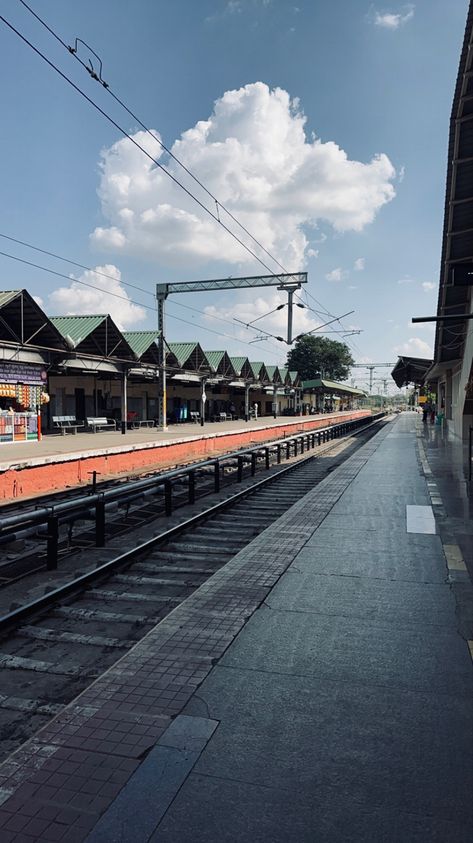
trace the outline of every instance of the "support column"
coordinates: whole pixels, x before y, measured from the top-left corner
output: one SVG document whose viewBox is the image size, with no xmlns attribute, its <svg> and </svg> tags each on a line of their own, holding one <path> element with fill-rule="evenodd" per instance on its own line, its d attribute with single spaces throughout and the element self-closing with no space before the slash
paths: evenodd
<svg viewBox="0 0 473 843">
<path fill-rule="evenodd" d="M 121 416 L 122 414 L 121 430 L 122 434 L 126 434 L 127 428 L 127 370 L 125 369 L 123 373 L 122 394 L 122 401 Z"/>
<path fill-rule="evenodd" d="M 166 387 L 166 365 L 165 342 L 165 303 L 168 288 L 166 284 L 157 284 L 156 291 L 158 315 L 158 329 L 159 333 L 158 342 L 159 373 L 158 396 L 158 425 L 163 431 L 167 431 L 167 411 L 166 404 L 167 400 Z"/>
<path fill-rule="evenodd" d="M 277 412 L 278 406 L 277 397 L 277 393 L 278 389 L 277 386 L 273 386 L 273 415 L 274 419 L 276 419 L 278 414 Z"/>
<path fill-rule="evenodd" d="M 250 417 L 249 403 L 249 399 L 250 385 L 246 383 L 245 388 L 245 421 L 248 422 Z"/>
<path fill-rule="evenodd" d="M 201 390 L 200 413 L 200 422 L 201 426 L 204 426 L 205 407 L 207 399 L 206 392 L 206 378 L 202 378 L 201 385 Z"/>
</svg>

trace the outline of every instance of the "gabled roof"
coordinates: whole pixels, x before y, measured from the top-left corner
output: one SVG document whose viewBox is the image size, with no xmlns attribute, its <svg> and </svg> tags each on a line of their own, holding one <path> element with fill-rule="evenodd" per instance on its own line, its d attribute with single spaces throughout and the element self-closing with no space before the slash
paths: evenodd
<svg viewBox="0 0 473 843">
<path fill-rule="evenodd" d="M 159 336 L 156 331 L 133 331 L 129 332 L 123 332 L 123 335 L 140 362 L 157 365 L 159 364 L 159 355 L 157 343 Z"/>
<path fill-rule="evenodd" d="M 51 321 L 74 350 L 86 354 L 111 358 L 116 358 L 136 360 L 136 356 L 120 331 L 109 315 L 103 314 L 99 315 L 88 315 L 51 317 Z"/>
<path fill-rule="evenodd" d="M 281 381 L 283 385 L 290 385 L 289 369 L 285 368 L 279 368 L 280 378 L 281 376 Z"/>
<path fill-rule="evenodd" d="M 276 385 L 283 383 L 278 366 L 266 366 L 266 370 L 269 378 L 272 383 Z"/>
<path fill-rule="evenodd" d="M 226 351 L 209 351 L 205 350 L 204 353 L 212 372 L 223 377 L 233 378 L 235 376 L 236 372 Z"/>
<path fill-rule="evenodd" d="M 366 395 L 363 391 L 352 387 L 325 379 L 318 378 L 316 379 L 307 380 L 302 382 L 302 387 L 304 391 L 313 389 L 322 392 L 329 392 L 343 395 L 358 396 L 360 397 Z"/>
<path fill-rule="evenodd" d="M 251 368 L 249 361 L 247 357 L 235 357 L 231 356 L 230 360 L 237 376 L 246 380 L 251 380 L 253 376 Z"/>
<path fill-rule="evenodd" d="M 62 351 L 67 347 L 61 334 L 27 290 L 23 290 L 4 291 L 0 292 L 0 341 L 31 347 L 54 349 Z"/>
<path fill-rule="evenodd" d="M 198 342 L 187 342 L 185 343 L 167 343 L 167 347 L 176 360 L 180 368 L 195 371 L 207 371 L 210 367 L 205 355 Z"/>
<path fill-rule="evenodd" d="M 261 361 L 253 362 L 255 361 L 249 361 L 249 363 L 254 380 L 262 382 L 268 382 L 270 381 L 265 364 Z"/>
<path fill-rule="evenodd" d="M 293 386 L 299 385 L 301 382 L 301 380 L 297 371 L 289 371 L 289 376 L 292 387 Z"/>
</svg>

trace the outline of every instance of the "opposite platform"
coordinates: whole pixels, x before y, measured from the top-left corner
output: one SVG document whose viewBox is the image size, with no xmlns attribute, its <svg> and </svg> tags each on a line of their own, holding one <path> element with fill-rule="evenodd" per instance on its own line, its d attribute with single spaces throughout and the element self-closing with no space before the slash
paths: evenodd
<svg viewBox="0 0 473 843">
<path fill-rule="evenodd" d="M 0 498 L 6 501 L 20 497 L 36 495 L 91 483 L 90 475 L 95 471 L 100 479 L 126 474 L 143 472 L 176 465 L 210 455 L 216 455 L 254 444 L 311 430 L 370 415 L 371 411 L 361 410 L 304 417 L 280 417 L 276 419 L 265 417 L 256 420 L 208 423 L 204 427 L 194 424 L 186 424 L 170 427 L 167 431 L 145 428 L 127 431 L 124 436 L 119 431 L 46 436 L 39 442 L 0 445 Z"/>
<path fill-rule="evenodd" d="M 3 803 L 0 813 L 1 840 L 25 843 L 54 840 L 135 843 L 250 841 L 325 841 L 461 842 L 471 839 L 471 698 L 473 670 L 464 633 L 459 634 L 456 601 L 440 534 L 407 531 L 406 506 L 430 507 L 432 503 L 418 450 L 415 414 L 405 414 L 377 435 L 219 571 L 62 713 L 0 767 Z"/>
</svg>

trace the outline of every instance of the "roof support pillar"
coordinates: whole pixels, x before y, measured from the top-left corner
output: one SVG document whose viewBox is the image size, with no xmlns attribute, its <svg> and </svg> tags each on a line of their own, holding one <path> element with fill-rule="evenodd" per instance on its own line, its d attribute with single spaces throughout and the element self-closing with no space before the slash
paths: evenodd
<svg viewBox="0 0 473 843">
<path fill-rule="evenodd" d="M 123 371 L 122 394 L 122 402 L 121 415 L 122 419 L 121 426 L 121 430 L 122 434 L 126 434 L 127 428 L 127 417 L 128 413 L 127 406 L 127 395 L 128 377 L 128 373 L 126 369 Z"/>
<path fill-rule="evenodd" d="M 166 388 L 166 366 L 165 343 L 165 303 L 168 293 L 168 285 L 164 284 L 158 284 L 156 288 L 156 292 L 158 316 L 158 329 L 159 333 L 158 344 L 159 379 L 158 390 L 158 425 L 163 431 L 167 431 L 167 410 L 166 405 L 167 401 Z"/>
</svg>

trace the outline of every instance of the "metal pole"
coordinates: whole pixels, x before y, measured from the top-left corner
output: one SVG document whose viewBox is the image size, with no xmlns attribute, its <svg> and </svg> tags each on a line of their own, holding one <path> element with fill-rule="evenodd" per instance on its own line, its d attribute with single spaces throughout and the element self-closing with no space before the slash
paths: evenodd
<svg viewBox="0 0 473 843">
<path fill-rule="evenodd" d="M 287 343 L 288 345 L 292 344 L 292 338 L 293 316 L 293 303 L 294 289 L 287 289 L 288 299 L 288 312 L 287 335 Z"/>
<path fill-rule="evenodd" d="M 201 426 L 204 426 L 205 407 L 207 398 L 206 393 L 206 380 L 204 377 L 201 382 L 201 390 L 200 413 L 200 422 Z"/>
<path fill-rule="evenodd" d="M 158 329 L 159 333 L 158 342 L 159 372 L 158 401 L 158 425 L 163 431 L 167 430 L 166 402 L 167 398 L 166 393 L 166 377 L 165 332 L 165 309 L 164 305 L 167 297 L 168 285 L 164 284 L 157 284 L 156 290 L 158 317 Z"/>
<path fill-rule="evenodd" d="M 277 395 L 278 389 L 277 391 L 277 386 L 273 386 L 273 416 L 275 420 L 277 417 Z"/>
<path fill-rule="evenodd" d="M 249 397 L 250 385 L 246 384 L 248 385 L 245 385 L 245 421 L 248 422 L 249 420 Z"/>
<path fill-rule="evenodd" d="M 125 434 L 127 430 L 127 413 L 128 415 L 127 406 L 127 370 L 125 369 L 123 373 L 122 403 L 122 412 L 121 433 Z"/>
</svg>

